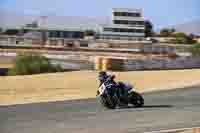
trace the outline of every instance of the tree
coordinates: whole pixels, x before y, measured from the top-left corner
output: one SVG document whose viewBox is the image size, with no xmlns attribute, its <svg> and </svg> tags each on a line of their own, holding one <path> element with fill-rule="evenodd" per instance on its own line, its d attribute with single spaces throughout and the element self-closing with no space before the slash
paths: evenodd
<svg viewBox="0 0 200 133">
<path fill-rule="evenodd" d="M 91 30 L 87 30 L 84 32 L 85 36 L 94 36 L 95 35 L 95 31 Z"/>
<path fill-rule="evenodd" d="M 165 28 L 163 29 L 161 29 L 160 34 L 160 36 L 165 37 L 169 37 L 173 36 L 173 34 L 177 31 L 173 28 L 171 29 Z"/>
<path fill-rule="evenodd" d="M 196 57 L 200 57 L 200 44 L 198 43 L 194 45 L 188 50 L 192 53 L 192 55 Z"/>
<path fill-rule="evenodd" d="M 39 26 L 37 21 L 33 21 L 33 22 L 25 25 L 25 27 L 36 28 L 40 27 Z"/>
<path fill-rule="evenodd" d="M 188 37 L 192 39 L 193 41 L 195 39 L 195 35 L 191 33 L 191 35 L 190 33 Z"/>
<path fill-rule="evenodd" d="M 146 37 L 150 37 L 153 36 L 154 33 L 153 28 L 153 24 L 148 20 L 146 20 L 145 23 L 145 35 Z"/>
<path fill-rule="evenodd" d="M 182 32 L 178 32 L 173 35 L 173 36 L 177 38 L 186 38 L 188 36 L 184 33 Z"/>
<path fill-rule="evenodd" d="M 172 28 L 170 31 L 172 34 L 176 32 L 176 29 Z"/>
<path fill-rule="evenodd" d="M 0 35 L 3 31 L 3 30 L 0 26 Z"/>
<path fill-rule="evenodd" d="M 193 44 L 197 42 L 195 41 L 193 35 L 188 35 L 182 32 L 176 32 L 178 33 L 174 33 L 173 35 L 176 39 L 175 38 L 175 43 L 188 44 Z"/>
</svg>

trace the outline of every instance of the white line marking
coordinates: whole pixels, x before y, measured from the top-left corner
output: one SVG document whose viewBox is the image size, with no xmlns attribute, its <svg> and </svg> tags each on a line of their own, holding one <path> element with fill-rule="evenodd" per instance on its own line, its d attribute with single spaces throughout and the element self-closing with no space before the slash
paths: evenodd
<svg viewBox="0 0 200 133">
<path fill-rule="evenodd" d="M 144 132 L 145 133 L 167 133 L 179 131 L 185 130 L 189 130 L 199 128 L 200 130 L 200 127 L 193 127 L 189 128 L 180 128 L 174 129 L 162 130 L 158 131 Z"/>
</svg>

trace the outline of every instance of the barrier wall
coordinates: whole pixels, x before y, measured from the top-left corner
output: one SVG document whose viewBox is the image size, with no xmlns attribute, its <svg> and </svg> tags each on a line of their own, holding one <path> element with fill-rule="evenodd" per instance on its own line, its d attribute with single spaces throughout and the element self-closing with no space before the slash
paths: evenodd
<svg viewBox="0 0 200 133">
<path fill-rule="evenodd" d="M 196 58 L 188 57 L 189 58 L 181 57 L 180 58 L 172 59 L 158 59 L 140 60 L 126 60 L 124 64 L 124 70 L 129 70 L 127 71 L 134 70 L 153 70 L 158 69 L 162 70 L 167 69 L 187 69 L 196 68 L 200 68 L 200 59 Z"/>
<path fill-rule="evenodd" d="M 117 58 L 107 57 L 96 57 L 95 60 L 95 70 L 102 70 L 104 71 L 111 70 L 115 71 L 124 70 L 124 59 Z"/>
<path fill-rule="evenodd" d="M 200 68 L 200 60 L 199 58 L 187 57 L 178 57 L 180 58 L 170 59 L 143 59 L 145 60 L 139 59 L 120 59 L 104 58 L 100 59 L 103 60 L 101 64 L 97 64 L 101 62 L 95 62 L 96 70 L 112 70 L 125 71 L 144 70 L 158 70 L 177 69 L 185 69 Z"/>
<path fill-rule="evenodd" d="M 8 50 L 2 49 L 4 50 L 0 50 L 1 56 L 10 57 L 15 57 L 17 52 L 18 53 L 24 53 L 35 52 L 44 56 L 50 59 L 58 60 L 62 60 L 68 62 L 68 60 L 79 61 L 83 61 L 77 64 L 85 64 L 84 69 L 108 70 L 114 70 L 118 71 L 125 70 L 123 71 L 138 70 L 150 70 L 154 69 L 154 70 L 158 69 L 162 70 L 163 69 L 185 69 L 196 68 L 200 68 L 200 59 L 198 58 L 184 56 L 182 57 L 177 57 L 176 54 L 170 53 L 172 54 L 166 54 L 166 58 L 164 55 L 148 55 L 140 53 L 136 54 L 126 54 L 126 52 L 116 53 L 118 52 L 84 52 L 76 51 L 78 52 L 69 51 L 61 52 L 61 53 L 57 51 L 49 51 L 27 50 Z M 96 59 L 95 55 L 98 55 L 102 57 L 102 59 Z M 75 65 L 69 65 L 73 67 Z M 95 64 L 94 66 L 92 65 Z"/>
</svg>

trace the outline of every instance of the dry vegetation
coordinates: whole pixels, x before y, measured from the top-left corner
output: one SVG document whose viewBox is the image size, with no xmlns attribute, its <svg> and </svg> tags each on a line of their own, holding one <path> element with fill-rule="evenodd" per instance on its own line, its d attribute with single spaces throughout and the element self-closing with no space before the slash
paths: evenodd
<svg viewBox="0 0 200 133">
<path fill-rule="evenodd" d="M 98 86 L 97 76 L 97 72 L 91 71 L 78 71 L 76 72 L 70 72 L 50 74 L 46 74 L 30 76 L 16 76 L 0 77 L 0 105 L 5 105 L 26 103 L 39 102 L 53 101 L 75 99 L 90 98 L 94 98 L 96 94 L 96 90 Z M 149 71 L 127 72 L 115 72 L 117 80 L 133 83 L 139 92 L 156 90 L 161 89 L 169 89 L 180 87 L 193 85 L 200 84 L 200 70 L 179 70 L 175 71 Z"/>
<path fill-rule="evenodd" d="M 5 64 L 0 64 L 0 68 L 13 68 L 13 64 L 9 63 L 7 64 L 3 63 Z"/>
</svg>

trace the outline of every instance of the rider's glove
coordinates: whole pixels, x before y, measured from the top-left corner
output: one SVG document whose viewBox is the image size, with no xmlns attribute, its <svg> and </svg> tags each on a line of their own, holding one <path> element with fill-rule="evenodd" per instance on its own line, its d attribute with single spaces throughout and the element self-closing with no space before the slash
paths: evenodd
<svg viewBox="0 0 200 133">
<path fill-rule="evenodd" d="M 96 95 L 97 97 L 100 93 L 98 90 Z"/>
</svg>

